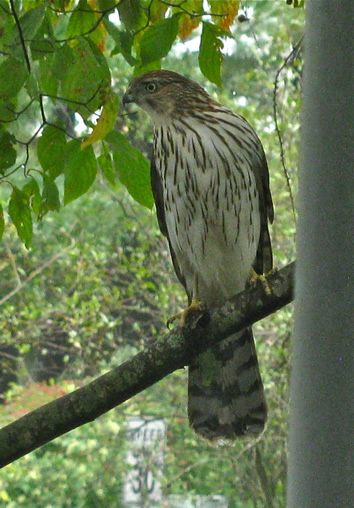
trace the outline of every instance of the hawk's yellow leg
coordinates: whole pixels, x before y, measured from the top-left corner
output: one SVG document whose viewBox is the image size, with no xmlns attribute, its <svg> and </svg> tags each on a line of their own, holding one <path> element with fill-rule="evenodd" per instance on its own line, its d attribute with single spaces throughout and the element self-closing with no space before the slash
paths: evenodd
<svg viewBox="0 0 354 508">
<path fill-rule="evenodd" d="M 196 312 L 200 312 L 202 309 L 202 304 L 199 299 L 198 294 L 198 279 L 196 275 L 194 281 L 194 286 L 191 303 L 182 311 L 170 317 L 167 321 L 167 327 L 169 327 L 175 320 L 179 319 L 181 328 L 186 325 L 186 324 L 194 314 Z"/>
<path fill-rule="evenodd" d="M 272 290 L 266 278 L 266 276 L 271 275 L 269 274 L 275 273 L 276 270 L 274 268 L 269 271 L 266 275 L 261 275 L 256 272 L 253 268 L 251 268 L 250 281 L 251 284 L 256 282 L 258 279 L 262 283 L 264 290 L 267 295 L 271 295 L 272 294 Z"/>
</svg>

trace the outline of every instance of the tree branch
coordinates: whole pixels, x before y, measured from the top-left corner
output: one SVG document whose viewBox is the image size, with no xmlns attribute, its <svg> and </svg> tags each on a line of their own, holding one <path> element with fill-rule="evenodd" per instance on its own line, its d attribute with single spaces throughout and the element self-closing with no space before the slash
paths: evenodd
<svg viewBox="0 0 354 508">
<path fill-rule="evenodd" d="M 19 18 L 18 18 L 17 14 L 13 0 L 10 0 L 10 3 L 12 15 L 14 17 L 15 21 L 18 31 L 20 40 L 24 55 L 27 67 L 29 73 L 31 73 L 31 68 L 30 61 L 26 45 L 24 38 L 22 29 Z"/>
<path fill-rule="evenodd" d="M 0 432 L 0 467 L 4 466 L 57 437 L 96 418 L 150 386 L 172 372 L 189 364 L 196 355 L 241 329 L 273 313 L 292 301 L 293 297 L 294 262 L 266 278 L 272 293 L 265 291 L 264 284 L 260 281 L 251 284 L 249 288 L 229 300 L 220 307 L 199 313 L 182 329 L 178 327 L 162 336 L 129 360 L 83 387 L 35 410 L 3 428 Z"/>
<path fill-rule="evenodd" d="M 301 49 L 304 37 L 304 35 L 302 35 L 299 40 L 284 60 L 282 64 L 278 69 L 274 80 L 273 91 L 273 118 L 278 139 L 279 143 L 280 153 L 280 157 L 281 163 L 286 180 L 287 185 L 293 213 L 295 225 L 296 223 L 296 219 L 295 202 L 291 186 L 291 181 L 288 169 L 286 165 L 285 158 L 284 145 L 281 130 L 279 125 L 278 116 L 278 103 L 277 99 L 278 91 L 279 79 L 282 72 L 287 66 L 291 61 L 295 59 Z"/>
</svg>

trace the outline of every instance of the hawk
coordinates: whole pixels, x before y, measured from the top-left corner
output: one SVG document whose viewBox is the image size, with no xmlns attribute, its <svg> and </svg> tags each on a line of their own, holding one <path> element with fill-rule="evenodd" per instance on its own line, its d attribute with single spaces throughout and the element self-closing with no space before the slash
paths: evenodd
<svg viewBox="0 0 354 508">
<path fill-rule="evenodd" d="M 150 116 L 154 124 L 154 140 L 151 167 L 151 181 L 160 229 L 167 238 L 175 271 L 188 296 L 189 305 L 198 302 L 208 307 L 220 305 L 228 298 L 244 290 L 253 270 L 258 274 L 267 273 L 272 267 L 272 254 L 268 223 L 273 221 L 273 207 L 269 184 L 268 166 L 262 145 L 257 135 L 246 119 L 216 102 L 195 82 L 172 71 L 158 70 L 144 73 L 133 80 L 123 98 L 124 103 L 136 103 Z M 188 413 L 191 426 L 197 433 L 212 441 L 223 442 L 231 441 L 241 436 L 256 436 L 263 431 L 267 416 L 267 410 L 252 332 L 250 326 L 201 354 L 189 365 L 188 398 Z"/>
</svg>

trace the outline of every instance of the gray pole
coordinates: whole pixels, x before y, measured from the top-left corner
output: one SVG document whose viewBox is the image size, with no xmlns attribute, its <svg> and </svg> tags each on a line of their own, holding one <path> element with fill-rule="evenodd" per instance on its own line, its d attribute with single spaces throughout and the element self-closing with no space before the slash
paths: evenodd
<svg viewBox="0 0 354 508">
<path fill-rule="evenodd" d="M 287 508 L 349 508 L 354 506 L 354 466 L 353 461 L 354 427 L 353 314 L 353 264 L 354 259 L 353 194 L 353 65 L 352 36 L 353 2 L 349 0 L 309 0 L 306 4 L 307 13 L 305 43 L 304 98 L 302 116 L 302 154 L 300 174 L 298 242 L 295 299 L 295 327 L 291 383 L 291 403 Z"/>
</svg>

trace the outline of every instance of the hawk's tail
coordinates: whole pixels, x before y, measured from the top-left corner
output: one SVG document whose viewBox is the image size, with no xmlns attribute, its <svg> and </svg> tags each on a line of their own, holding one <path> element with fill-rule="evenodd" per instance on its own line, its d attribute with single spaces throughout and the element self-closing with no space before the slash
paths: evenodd
<svg viewBox="0 0 354 508">
<path fill-rule="evenodd" d="M 210 440 L 228 441 L 247 436 L 255 437 L 263 431 L 266 423 L 267 411 L 263 386 L 260 374 L 252 331 L 250 327 L 234 335 L 198 356 L 190 366 L 189 371 L 189 381 L 188 414 L 191 427 L 199 434 Z"/>
</svg>

